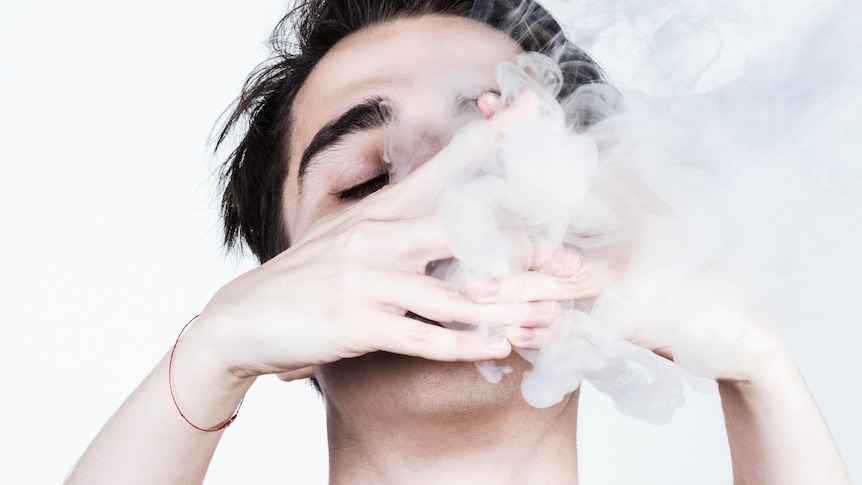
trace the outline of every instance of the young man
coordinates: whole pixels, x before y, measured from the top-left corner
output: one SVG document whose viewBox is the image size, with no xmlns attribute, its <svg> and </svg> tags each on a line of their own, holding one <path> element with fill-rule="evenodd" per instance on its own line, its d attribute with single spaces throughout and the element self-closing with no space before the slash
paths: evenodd
<svg viewBox="0 0 862 485">
<path fill-rule="evenodd" d="M 194 483 L 202 481 L 221 433 L 257 376 L 276 373 L 286 380 L 315 377 L 326 402 L 330 451 L 330 481 L 335 484 L 364 483 L 577 483 L 576 423 L 577 393 L 546 409 L 531 408 L 520 396 L 519 378 L 528 365 L 511 350 L 538 346 L 537 336 L 560 315 L 559 301 L 596 296 L 603 288 L 584 276 L 594 264 L 567 250 L 535 255 L 531 270 L 457 291 L 425 273 L 429 263 L 453 257 L 443 227 L 433 217 L 415 216 L 438 192 L 455 160 L 451 146 L 433 155 L 405 179 L 388 187 L 384 163 L 385 126 L 396 115 L 430 127 L 467 110 L 486 122 L 485 138 L 476 141 L 479 150 L 492 150 L 503 127 L 518 115 L 499 103 L 493 68 L 525 51 L 540 51 L 567 60 L 567 88 L 602 80 L 600 71 L 584 54 L 561 38 L 558 25 L 533 2 L 507 1 L 307 1 L 295 14 L 299 25 L 282 24 L 273 38 L 283 48 L 285 28 L 297 30 L 298 53 L 281 52 L 275 63 L 253 75 L 222 138 L 246 115 L 251 125 L 228 163 L 224 204 L 227 242 L 244 240 L 264 264 L 221 288 L 179 341 L 102 430 L 71 475 L 67 483 Z M 719 378 L 736 479 L 741 483 L 848 483 L 845 470 L 825 425 L 780 336 L 752 330 L 740 344 L 740 365 Z M 494 385 L 483 380 L 471 362 L 506 358 L 515 371 Z M 446 329 L 433 322 L 499 325 L 499 337 Z"/>
</svg>

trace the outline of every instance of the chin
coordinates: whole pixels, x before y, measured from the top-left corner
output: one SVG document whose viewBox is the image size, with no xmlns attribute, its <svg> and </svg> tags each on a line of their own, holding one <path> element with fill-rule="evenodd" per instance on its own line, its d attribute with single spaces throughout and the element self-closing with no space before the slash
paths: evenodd
<svg viewBox="0 0 862 485">
<path fill-rule="evenodd" d="M 316 374 L 322 388 L 329 411 L 348 416 L 367 416 L 376 415 L 382 419 L 396 419 L 400 416 L 414 418 L 423 416 L 441 418 L 446 416 L 459 417 L 476 413 L 484 413 L 496 409 L 526 406 L 520 394 L 521 375 L 530 365 L 515 353 L 504 361 L 515 370 L 497 383 L 489 383 L 481 375 L 472 362 L 441 362 L 380 352 L 352 359 L 346 359 L 320 367 Z"/>
</svg>

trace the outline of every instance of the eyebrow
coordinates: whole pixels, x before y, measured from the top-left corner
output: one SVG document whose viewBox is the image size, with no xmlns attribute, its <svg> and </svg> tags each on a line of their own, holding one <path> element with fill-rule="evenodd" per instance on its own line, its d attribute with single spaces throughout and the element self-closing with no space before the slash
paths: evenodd
<svg viewBox="0 0 862 485">
<path fill-rule="evenodd" d="M 393 119 L 394 114 L 387 98 L 377 96 L 367 99 L 352 107 L 337 118 L 331 121 L 314 135 L 311 141 L 304 151 L 300 161 L 298 173 L 298 183 L 301 194 L 305 176 L 317 157 L 324 152 L 333 148 L 346 137 L 353 134 L 370 131 L 388 124 Z M 476 98 L 464 95 L 457 95 L 454 100 L 454 115 L 461 115 L 477 109 L 476 104 Z M 493 92 L 498 92 L 497 90 L 489 89 Z"/>
<path fill-rule="evenodd" d="M 355 133 L 366 132 L 386 125 L 393 117 L 392 109 L 385 103 L 386 99 L 382 97 L 373 97 L 366 100 L 352 107 L 337 118 L 331 121 L 316 133 L 302 155 L 299 167 L 298 178 L 300 187 L 302 187 L 305 175 L 317 156 L 323 152 L 334 147 L 346 137 Z"/>
</svg>

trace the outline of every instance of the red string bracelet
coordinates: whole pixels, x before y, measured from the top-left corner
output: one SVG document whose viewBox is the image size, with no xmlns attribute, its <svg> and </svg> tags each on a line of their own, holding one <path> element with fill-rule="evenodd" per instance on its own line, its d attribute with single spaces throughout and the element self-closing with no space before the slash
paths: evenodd
<svg viewBox="0 0 862 485">
<path fill-rule="evenodd" d="M 189 425 L 198 430 L 204 432 L 217 432 L 226 428 L 236 420 L 244 399 L 244 397 L 239 403 L 233 415 L 225 421 L 213 428 L 203 428 L 192 423 L 185 415 L 180 408 L 175 396 L 172 381 L 172 372 L 174 355 L 179 341 L 186 329 L 199 315 L 195 315 L 189 322 L 184 325 L 172 347 L 169 359 L 168 377 L 168 381 L 170 393 L 173 403 L 180 415 Z"/>
</svg>

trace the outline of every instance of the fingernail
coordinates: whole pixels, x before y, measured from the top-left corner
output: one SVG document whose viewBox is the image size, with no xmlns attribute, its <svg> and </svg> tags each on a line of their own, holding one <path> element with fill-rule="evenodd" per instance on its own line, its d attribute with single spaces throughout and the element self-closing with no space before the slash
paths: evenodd
<svg viewBox="0 0 862 485">
<path fill-rule="evenodd" d="M 495 295 L 499 292 L 501 284 L 499 280 L 495 278 L 491 278 L 483 281 L 477 285 L 472 287 L 473 292 L 476 297 L 483 298 L 491 297 Z"/>
<path fill-rule="evenodd" d="M 493 106 L 498 104 L 500 100 L 500 95 L 493 91 L 487 90 L 479 94 L 477 98 L 477 103 L 482 107 L 489 106 Z"/>
<path fill-rule="evenodd" d="M 581 267 L 581 259 L 577 254 L 567 250 L 563 249 L 556 254 L 556 260 L 566 274 L 569 275 L 575 274 Z"/>
<path fill-rule="evenodd" d="M 496 350 L 500 350 L 505 349 L 508 345 L 508 339 L 505 337 L 493 337 L 488 340 L 488 344 L 491 349 Z"/>
<path fill-rule="evenodd" d="M 477 106 L 480 112 L 487 118 L 492 118 L 496 113 L 500 103 L 500 96 L 492 91 L 483 91 L 477 98 Z"/>
</svg>

